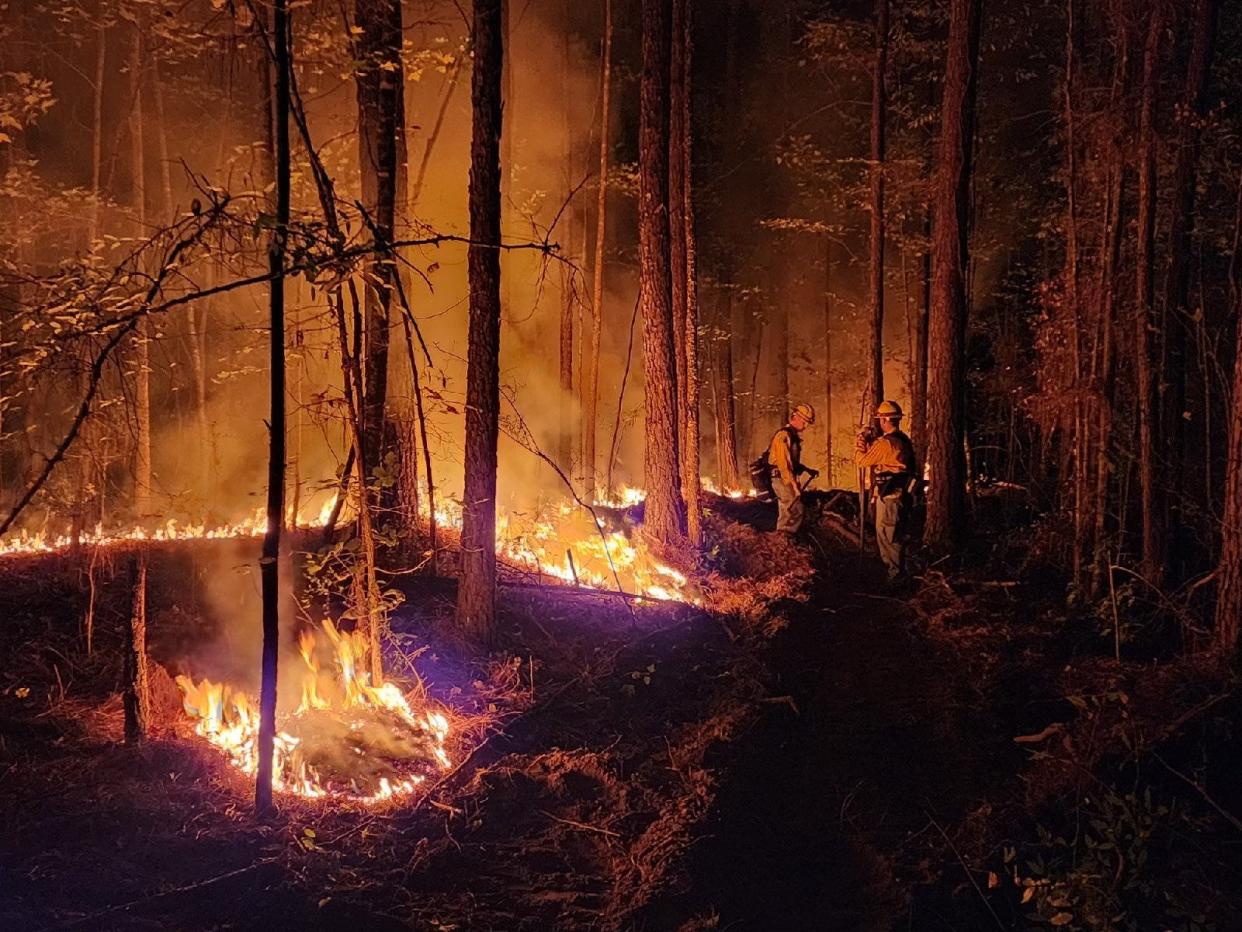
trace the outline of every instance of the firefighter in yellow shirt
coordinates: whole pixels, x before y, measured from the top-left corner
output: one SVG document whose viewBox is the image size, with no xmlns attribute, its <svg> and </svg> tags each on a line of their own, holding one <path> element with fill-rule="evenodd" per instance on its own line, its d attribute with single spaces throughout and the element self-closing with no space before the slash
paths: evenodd
<svg viewBox="0 0 1242 932">
<path fill-rule="evenodd" d="M 861 468 L 874 469 L 875 531 L 879 553 L 887 569 L 889 581 L 900 580 L 905 574 L 903 544 L 899 537 L 901 526 L 907 516 L 910 502 L 909 489 L 915 478 L 915 452 L 909 437 L 899 429 L 904 412 L 896 402 L 886 400 L 877 407 L 875 414 L 882 430 L 879 438 L 865 431 L 857 436 L 855 463 Z"/>
<path fill-rule="evenodd" d="M 776 530 L 793 535 L 801 529 L 805 511 L 798 477 L 802 474 L 808 474 L 813 478 L 818 475 L 817 471 L 804 466 L 801 462 L 801 433 L 815 422 L 815 410 L 810 404 L 802 403 L 795 408 L 786 426 L 777 431 L 771 440 L 767 456 L 771 474 L 773 491 L 779 503 L 779 510 Z"/>
</svg>

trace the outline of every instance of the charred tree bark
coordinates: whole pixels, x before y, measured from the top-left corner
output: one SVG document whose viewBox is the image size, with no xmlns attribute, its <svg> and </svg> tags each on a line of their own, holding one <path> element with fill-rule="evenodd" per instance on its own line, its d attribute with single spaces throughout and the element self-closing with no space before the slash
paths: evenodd
<svg viewBox="0 0 1242 932">
<path fill-rule="evenodd" d="M 502 0 L 475 0 L 473 25 L 474 67 L 472 78 L 473 117 L 469 198 L 471 244 L 468 253 L 469 312 L 467 389 L 461 569 L 457 605 L 457 622 L 468 635 L 489 644 L 495 636 L 495 540 L 498 423 L 499 419 L 500 279 L 500 142 L 502 127 L 502 101 L 501 86 L 504 58 Z"/>
<path fill-rule="evenodd" d="M 675 347 L 671 296 L 668 198 L 670 71 L 670 0 L 642 0 L 642 72 L 640 85 L 639 202 L 640 299 L 642 309 L 645 386 L 645 482 L 647 493 L 643 527 L 648 539 L 666 547 L 678 545 L 684 538 L 684 508 L 680 486 Z"/>
<path fill-rule="evenodd" d="M 280 591 L 279 580 L 279 557 L 284 518 L 286 455 L 285 406 L 285 271 L 291 190 L 289 123 L 290 107 L 290 38 L 288 0 L 275 0 L 273 18 L 273 45 L 275 64 L 274 124 L 276 184 L 275 224 L 269 242 L 270 392 L 268 481 L 265 530 L 260 563 L 263 643 L 262 647 L 256 809 L 261 813 L 272 809 L 273 754 L 278 668 Z"/>
<path fill-rule="evenodd" d="M 604 302 L 605 249 L 607 228 L 607 183 L 610 161 L 611 96 L 611 63 L 613 28 L 611 0 L 604 0 L 605 23 L 602 44 L 600 127 L 596 224 L 591 311 L 591 326 L 584 363 L 586 370 L 584 377 L 586 388 L 583 404 L 583 474 L 585 478 L 584 498 L 589 501 L 594 500 L 596 485 L 596 455 L 601 342 Z"/>
<path fill-rule="evenodd" d="M 1159 585 L 1163 574 L 1163 554 L 1162 515 L 1158 496 L 1156 455 L 1158 406 L 1154 351 L 1152 336 L 1155 327 L 1153 299 L 1154 241 L 1156 213 L 1156 160 L 1154 128 L 1163 4 L 1156 2 L 1153 6 L 1143 55 L 1138 174 L 1138 213 L 1136 255 L 1136 311 L 1134 327 L 1134 345 L 1139 432 L 1139 467 L 1141 534 L 1141 572 L 1154 585 Z"/>
<path fill-rule="evenodd" d="M 125 743 L 132 746 L 141 743 L 148 735 L 151 722 L 151 702 L 149 676 L 149 663 L 146 645 L 146 624 L 147 562 L 145 553 L 137 553 L 131 559 L 131 582 L 132 592 L 131 611 L 127 626 L 124 659 L 124 689 L 123 698 Z"/>
<path fill-rule="evenodd" d="M 966 520 L 965 465 L 965 331 L 966 327 L 970 189 L 982 0 L 952 0 L 935 186 L 934 269 L 928 343 L 927 462 L 931 469 L 924 540 L 934 551 L 955 547 L 964 536 Z"/>
<path fill-rule="evenodd" d="M 886 78 L 889 38 L 889 0 L 875 0 L 875 43 L 872 84 L 869 175 L 870 181 L 869 298 L 870 307 L 869 380 L 868 419 L 872 416 L 875 408 L 884 398 L 884 352 L 883 337 L 884 315 L 885 209 L 886 110 L 887 103 Z"/>
</svg>

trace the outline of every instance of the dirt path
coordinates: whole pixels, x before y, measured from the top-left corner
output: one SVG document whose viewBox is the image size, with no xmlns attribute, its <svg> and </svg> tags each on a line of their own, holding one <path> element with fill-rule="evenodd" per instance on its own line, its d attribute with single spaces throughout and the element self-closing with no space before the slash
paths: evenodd
<svg viewBox="0 0 1242 932">
<path fill-rule="evenodd" d="M 790 610 L 790 623 L 765 653 L 772 695 L 790 700 L 773 702 L 759 726 L 721 762 L 725 778 L 716 810 L 692 859 L 691 891 L 651 927 L 678 911 L 699 917 L 718 911 L 720 929 L 863 930 L 964 928 L 938 920 L 911 888 L 944 868 L 945 846 L 937 824 L 950 832 L 988 792 L 996 773 L 1013 771 L 1014 744 L 992 697 L 982 695 L 966 670 L 939 646 L 919 633 L 903 600 L 868 595 L 877 589 L 872 566 L 860 566 L 856 557 L 840 555 L 826 561 L 811 602 Z"/>
</svg>

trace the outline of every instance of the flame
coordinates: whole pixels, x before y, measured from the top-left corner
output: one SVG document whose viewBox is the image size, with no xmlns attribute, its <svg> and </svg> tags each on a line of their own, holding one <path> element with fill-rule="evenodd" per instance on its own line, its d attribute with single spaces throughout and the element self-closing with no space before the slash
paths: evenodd
<svg viewBox="0 0 1242 932">
<path fill-rule="evenodd" d="M 625 592 L 654 599 L 675 600 L 698 604 L 683 573 L 655 558 L 625 518 L 609 514 L 596 528 L 589 511 L 566 499 L 532 510 L 512 509 L 497 515 L 497 553 L 501 558 L 542 576 L 592 589 L 615 590 L 619 583 Z M 79 543 L 89 546 L 109 546 L 146 541 L 253 538 L 262 536 L 266 529 L 265 511 L 258 509 L 248 516 L 215 527 L 169 519 L 155 528 L 136 526 L 126 530 L 106 531 L 100 526 L 80 535 Z M 74 544 L 70 534 L 22 533 L 0 540 L 0 555 L 50 553 L 66 550 Z M 336 494 L 327 496 L 320 505 L 303 507 L 292 523 L 305 530 L 325 525 L 336 503 Z M 614 496 L 598 500 L 596 506 L 620 513 L 644 501 L 644 490 L 626 485 Z M 461 503 L 442 497 L 437 500 L 436 517 L 439 527 L 460 530 L 462 521 Z M 742 492 L 729 493 L 733 497 L 742 498 Z"/>
<path fill-rule="evenodd" d="M 278 716 L 273 755 L 273 783 L 275 790 L 308 798 L 338 798 L 373 803 L 410 794 L 426 780 L 429 771 L 449 769 L 451 763 L 444 746 L 451 728 L 447 716 L 430 708 L 415 711 L 401 690 L 391 681 L 374 687 L 365 669 L 366 639 L 360 632 L 342 632 L 329 620 L 323 622 L 323 641 L 310 631 L 303 632 L 298 642 L 303 664 L 300 702 L 294 713 Z M 221 750 L 235 767 L 249 775 L 257 773 L 259 716 L 256 705 L 249 695 L 228 685 L 178 676 L 185 711 L 195 723 L 195 732 Z M 324 649 L 330 650 L 335 677 L 327 676 L 318 659 Z"/>
</svg>

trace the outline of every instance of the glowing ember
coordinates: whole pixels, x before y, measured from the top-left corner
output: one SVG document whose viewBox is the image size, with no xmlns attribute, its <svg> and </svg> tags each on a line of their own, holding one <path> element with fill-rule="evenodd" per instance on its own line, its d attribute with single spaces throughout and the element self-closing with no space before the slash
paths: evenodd
<svg viewBox="0 0 1242 932">
<path fill-rule="evenodd" d="M 375 688 L 366 670 L 366 638 L 361 632 L 342 632 L 325 619 L 322 639 L 307 630 L 298 644 L 303 662 L 300 704 L 292 714 L 279 715 L 274 746 L 273 781 L 276 790 L 309 798 L 344 798 L 371 803 L 409 794 L 426 780 L 427 774 L 451 766 L 444 745 L 450 728 L 447 718 L 438 711 L 412 709 L 405 695 L 391 681 Z M 246 694 L 227 685 L 178 676 L 186 712 L 195 722 L 195 731 L 224 752 L 235 767 L 250 775 L 257 773 L 259 716 L 257 704 Z M 328 654 L 330 671 L 322 669 L 321 658 Z"/>
</svg>

